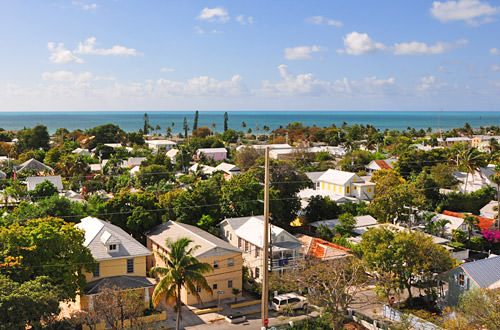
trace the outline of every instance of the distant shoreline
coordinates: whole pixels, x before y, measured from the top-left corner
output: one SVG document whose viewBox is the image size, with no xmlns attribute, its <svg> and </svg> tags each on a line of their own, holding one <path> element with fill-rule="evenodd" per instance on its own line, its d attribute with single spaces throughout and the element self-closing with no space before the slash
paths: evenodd
<svg viewBox="0 0 500 330">
<path fill-rule="evenodd" d="M 250 110 L 252 111 L 227 111 L 229 116 L 228 127 L 235 130 L 247 133 L 250 128 L 253 134 L 264 134 L 263 127 L 268 126 L 270 131 L 293 122 L 300 122 L 305 126 L 327 127 L 332 125 L 341 126 L 345 122 L 349 125 L 357 124 L 372 125 L 381 130 L 390 129 L 404 130 L 408 127 L 418 129 L 446 130 L 463 126 L 468 123 L 475 128 L 500 124 L 500 111 L 434 111 L 430 110 L 418 111 L 276 111 Z M 111 111 L 32 111 L 0 112 L 0 127 L 9 130 L 16 130 L 41 124 L 46 125 L 51 134 L 58 128 L 66 128 L 70 130 L 80 129 L 84 130 L 93 127 L 110 123 L 117 125 L 127 132 L 136 131 L 143 126 L 143 113 L 148 113 L 151 126 L 159 125 L 161 129 L 156 132 L 163 135 L 168 125 L 173 135 L 183 132 L 183 121 L 185 116 L 191 131 L 195 111 L 173 111 L 113 110 Z M 225 111 L 208 110 L 200 111 L 198 126 L 207 126 L 214 131 L 223 132 L 223 116 Z"/>
</svg>

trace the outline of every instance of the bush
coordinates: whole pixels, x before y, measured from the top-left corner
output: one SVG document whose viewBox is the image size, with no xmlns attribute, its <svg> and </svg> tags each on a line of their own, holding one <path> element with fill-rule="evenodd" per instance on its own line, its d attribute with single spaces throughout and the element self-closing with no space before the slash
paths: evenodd
<svg viewBox="0 0 500 330">
<path fill-rule="evenodd" d="M 471 249 L 480 251 L 483 250 L 485 241 L 483 237 L 479 237 L 477 235 L 476 237 L 472 237 L 470 240 L 470 245 Z"/>
<path fill-rule="evenodd" d="M 476 191 L 466 194 L 453 192 L 447 195 L 443 196 L 443 199 L 439 205 L 438 208 L 439 211 L 446 210 L 460 212 L 468 212 L 474 214 L 480 214 L 480 209 L 488 203 L 493 199 L 495 199 L 496 193 L 495 189 L 492 187 L 486 187 Z"/>
</svg>

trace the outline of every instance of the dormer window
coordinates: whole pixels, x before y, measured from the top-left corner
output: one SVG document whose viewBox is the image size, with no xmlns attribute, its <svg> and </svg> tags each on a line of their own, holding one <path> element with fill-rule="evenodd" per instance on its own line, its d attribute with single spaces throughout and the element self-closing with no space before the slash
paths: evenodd
<svg viewBox="0 0 500 330">
<path fill-rule="evenodd" d="M 117 244 L 110 244 L 108 247 L 108 249 L 110 252 L 113 251 L 117 251 L 118 249 Z"/>
</svg>

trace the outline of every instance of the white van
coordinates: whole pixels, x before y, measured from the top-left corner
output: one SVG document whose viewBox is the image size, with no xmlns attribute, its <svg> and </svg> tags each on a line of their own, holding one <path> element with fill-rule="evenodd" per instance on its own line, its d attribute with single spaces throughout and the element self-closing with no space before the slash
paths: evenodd
<svg viewBox="0 0 500 330">
<path fill-rule="evenodd" d="M 293 292 L 284 294 L 278 295 L 272 298 L 270 309 L 277 311 L 281 311 L 286 308 L 299 309 L 307 309 L 307 298 L 299 295 Z"/>
</svg>

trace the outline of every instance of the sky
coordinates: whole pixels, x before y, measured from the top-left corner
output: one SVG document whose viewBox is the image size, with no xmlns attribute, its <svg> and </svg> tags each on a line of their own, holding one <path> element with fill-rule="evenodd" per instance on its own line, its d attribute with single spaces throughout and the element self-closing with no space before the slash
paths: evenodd
<svg viewBox="0 0 500 330">
<path fill-rule="evenodd" d="M 477 111 L 500 110 L 500 0 L 412 1 L 388 0 L 266 0 L 173 1 L 167 0 L 2 0 L 0 15 L 0 111 L 133 110 L 469 110 Z"/>
</svg>

